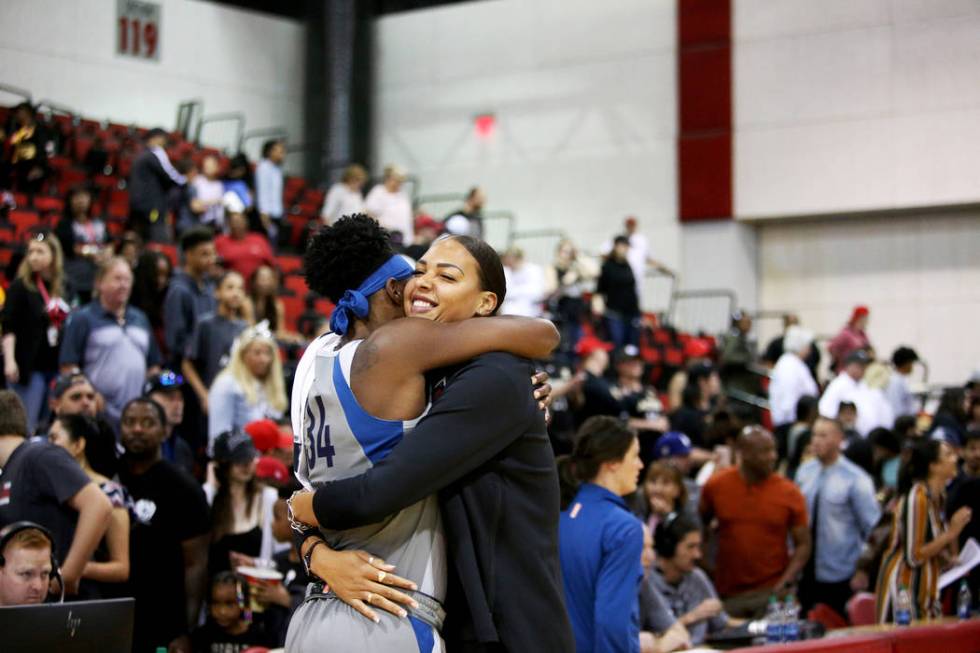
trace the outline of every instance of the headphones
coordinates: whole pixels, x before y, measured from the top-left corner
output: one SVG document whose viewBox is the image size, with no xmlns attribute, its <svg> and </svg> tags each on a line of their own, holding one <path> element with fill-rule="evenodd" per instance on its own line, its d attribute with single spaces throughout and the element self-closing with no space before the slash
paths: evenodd
<svg viewBox="0 0 980 653">
<path fill-rule="evenodd" d="M 50 549 L 51 577 L 57 579 L 60 590 L 59 604 L 64 601 L 65 587 L 61 574 L 59 565 L 54 553 L 56 547 L 53 535 L 47 528 L 37 523 L 25 520 L 12 523 L 0 530 L 0 567 L 5 566 L 6 562 L 3 553 L 7 545 L 15 535 L 26 530 L 37 530 L 47 539 Z"/>
<path fill-rule="evenodd" d="M 657 527 L 654 534 L 654 549 L 658 556 L 664 558 L 672 558 L 675 554 L 678 543 L 678 539 L 672 528 L 679 516 L 679 512 L 671 512 Z"/>
</svg>

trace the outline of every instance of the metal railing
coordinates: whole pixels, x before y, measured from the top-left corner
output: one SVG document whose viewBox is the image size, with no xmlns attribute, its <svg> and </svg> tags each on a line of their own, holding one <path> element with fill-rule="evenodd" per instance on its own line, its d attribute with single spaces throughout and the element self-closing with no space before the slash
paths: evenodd
<svg viewBox="0 0 980 653">
<path fill-rule="evenodd" d="M 769 410 L 769 401 L 765 398 L 753 394 L 736 388 L 728 387 L 725 392 L 729 399 L 753 406 L 763 410 Z"/>
<path fill-rule="evenodd" d="M 230 140 L 232 146 L 240 142 L 244 131 L 245 121 L 245 116 L 243 112 L 236 111 L 216 114 L 209 116 L 203 116 L 198 122 L 195 129 L 193 142 L 198 146 L 202 146 L 202 132 L 205 125 L 211 124 L 211 125 L 228 122 L 235 123 L 236 127 L 236 132 L 235 137 Z"/>
<path fill-rule="evenodd" d="M 515 244 L 516 233 L 515 228 L 517 220 L 514 213 L 504 210 L 495 210 L 482 213 L 484 240 L 500 251 L 509 248 Z"/>
<path fill-rule="evenodd" d="M 524 260 L 534 263 L 543 267 L 549 267 L 552 263 L 558 243 L 567 237 L 564 231 L 557 229 L 539 229 L 535 230 L 512 231 L 508 247 L 519 247 L 524 253 Z M 484 221 L 485 235 L 487 232 L 487 219 L 485 216 Z M 489 243 L 494 244 L 489 238 L 485 238 Z"/>
<path fill-rule="evenodd" d="M 22 101 L 31 102 L 32 98 L 32 95 L 30 91 L 16 86 L 3 83 L 0 83 L 0 92 L 16 96 L 24 100 Z"/>
<path fill-rule="evenodd" d="M 737 295 L 732 289 L 698 289 L 673 292 L 668 313 L 668 322 L 677 329 L 690 333 L 704 333 L 715 334 L 722 333 L 729 328 L 731 315 L 737 305 Z"/>
<path fill-rule="evenodd" d="M 413 208 L 416 212 L 423 211 L 431 215 L 436 219 L 440 220 L 462 204 L 465 200 L 465 194 L 459 193 L 442 193 L 440 194 L 434 194 L 420 195 L 416 197 L 413 203 Z M 439 208 L 432 208 L 435 206 Z"/>
<path fill-rule="evenodd" d="M 203 114 L 203 99 L 196 98 L 184 101 L 178 104 L 175 128 L 177 132 L 181 133 L 185 140 L 190 139 L 191 134 L 195 132 L 199 132 L 199 124 Z"/>
<path fill-rule="evenodd" d="M 661 322 L 668 321 L 673 298 L 676 292 L 677 278 L 675 273 L 649 267 L 646 271 L 641 288 L 639 300 L 641 308 L 644 313 L 652 313 L 657 315 Z"/>
<path fill-rule="evenodd" d="M 47 112 L 50 115 L 58 114 L 65 115 L 72 119 L 73 122 L 79 119 L 77 111 L 72 108 L 45 99 L 37 101 L 36 110 L 41 113 Z"/>
<path fill-rule="evenodd" d="M 287 143 L 289 139 L 289 135 L 285 126 L 270 126 L 272 127 L 259 128 L 246 131 L 242 131 L 237 143 L 237 152 L 244 152 L 246 143 L 254 139 L 263 138 L 264 140 L 275 139 L 282 141 L 283 143 Z M 292 147 L 291 146 L 287 148 L 287 154 Z"/>
</svg>

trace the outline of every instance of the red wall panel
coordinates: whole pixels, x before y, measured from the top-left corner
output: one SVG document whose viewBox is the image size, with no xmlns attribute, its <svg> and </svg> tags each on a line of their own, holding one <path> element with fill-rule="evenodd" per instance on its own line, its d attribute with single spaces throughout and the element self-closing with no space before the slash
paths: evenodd
<svg viewBox="0 0 980 653">
<path fill-rule="evenodd" d="M 732 134 L 731 13 L 730 0 L 678 0 L 678 107 L 679 123 L 678 152 L 678 197 L 680 221 L 731 219 L 733 203 Z"/>
</svg>

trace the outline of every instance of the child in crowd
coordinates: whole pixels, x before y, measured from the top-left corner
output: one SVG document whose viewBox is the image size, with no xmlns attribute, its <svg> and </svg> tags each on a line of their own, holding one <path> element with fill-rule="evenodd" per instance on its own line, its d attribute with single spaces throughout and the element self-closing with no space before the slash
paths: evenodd
<svg viewBox="0 0 980 653">
<path fill-rule="evenodd" d="M 215 377 L 228 364 L 228 356 L 235 339 L 247 326 L 240 313 L 246 300 L 243 277 L 238 273 L 230 270 L 221 277 L 215 291 L 215 296 L 218 304 L 216 312 L 202 318 L 189 341 L 182 364 L 182 371 L 196 394 L 202 407 L 207 408 L 208 390 Z"/>
<path fill-rule="evenodd" d="M 212 579 L 209 596 L 207 622 L 195 630 L 192 637 L 193 652 L 198 653 L 238 653 L 254 646 L 274 647 L 277 643 L 270 640 L 260 620 L 253 620 L 253 616 L 249 608 L 249 586 L 239 575 L 228 571 L 216 574 Z"/>
</svg>

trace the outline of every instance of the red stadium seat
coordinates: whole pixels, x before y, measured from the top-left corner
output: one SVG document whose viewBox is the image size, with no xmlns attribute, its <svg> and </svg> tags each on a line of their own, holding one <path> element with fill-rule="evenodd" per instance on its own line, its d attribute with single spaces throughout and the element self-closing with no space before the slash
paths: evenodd
<svg viewBox="0 0 980 653">
<path fill-rule="evenodd" d="M 278 256 L 276 259 L 278 265 L 283 275 L 287 275 L 295 273 L 300 273 L 302 269 L 302 258 L 298 256 Z"/>
<path fill-rule="evenodd" d="M 115 170 L 116 174 L 121 178 L 125 179 L 128 178 L 131 169 L 133 154 L 125 152 L 119 155 Z"/>
<path fill-rule="evenodd" d="M 97 175 L 92 179 L 93 183 L 97 188 L 105 190 L 106 189 L 115 188 L 118 184 L 119 180 L 116 176 L 110 175 Z"/>
<path fill-rule="evenodd" d="M 286 289 L 292 291 L 293 295 L 304 299 L 309 290 L 304 277 L 294 274 L 284 276 L 283 284 Z"/>
<path fill-rule="evenodd" d="M 33 204 L 35 209 L 39 212 L 43 213 L 48 212 L 55 212 L 59 213 L 63 212 L 64 206 L 64 200 L 57 197 L 51 197 L 35 196 Z"/>
<path fill-rule="evenodd" d="M 82 132 L 88 134 L 95 134 L 101 127 L 101 123 L 98 121 L 90 119 L 81 119 L 79 122 L 78 129 Z"/>
<path fill-rule="evenodd" d="M 25 232 L 41 224 L 39 214 L 33 211 L 17 210 L 12 210 L 9 214 L 9 220 L 14 226 L 16 230 L 18 238 L 21 238 Z"/>
<path fill-rule="evenodd" d="M 118 238 L 125 232 L 126 222 L 116 219 L 109 219 L 106 224 L 109 234 L 114 238 Z"/>
<path fill-rule="evenodd" d="M 875 602 L 875 595 L 867 592 L 859 592 L 852 597 L 846 605 L 847 615 L 851 625 L 856 626 L 870 625 L 876 623 Z"/>
<path fill-rule="evenodd" d="M 321 203 L 317 203 L 309 201 L 304 201 L 298 205 L 299 213 L 305 217 L 312 218 L 317 216 L 321 207 Z"/>
<path fill-rule="evenodd" d="M 317 207 L 316 211 L 318 212 L 324 201 L 325 196 L 325 192 L 319 189 L 311 188 L 307 188 L 302 195 L 302 202 L 312 204 Z"/>
<path fill-rule="evenodd" d="M 310 221 L 308 217 L 303 215 L 287 215 L 288 228 L 290 229 L 290 235 L 288 241 L 292 247 L 297 247 L 306 227 Z M 282 226 L 286 229 L 286 224 Z"/>
<path fill-rule="evenodd" d="M 49 166 L 54 170 L 61 171 L 71 166 L 71 160 L 69 157 L 61 156 L 53 156 L 48 159 Z"/>
<path fill-rule="evenodd" d="M 329 319 L 335 306 L 329 299 L 323 298 L 316 300 L 314 307 L 317 313 L 321 315 L 326 319 Z"/>
<path fill-rule="evenodd" d="M 110 202 L 107 207 L 106 214 L 109 218 L 114 218 L 118 220 L 127 220 L 129 213 L 129 207 L 128 202 L 123 203 L 115 202 Z"/>
<path fill-rule="evenodd" d="M 79 184 L 87 180 L 87 173 L 83 170 L 71 167 L 61 171 L 60 177 L 60 181 L 71 185 Z"/>
<path fill-rule="evenodd" d="M 120 140 L 123 140 L 129 137 L 130 133 L 130 127 L 126 125 L 115 123 L 110 123 L 108 126 L 108 130 L 112 133 L 114 137 Z"/>
<path fill-rule="evenodd" d="M 15 192 L 13 195 L 16 206 L 23 209 L 27 207 L 29 203 L 27 194 Z"/>
<path fill-rule="evenodd" d="M 124 204 L 128 205 L 129 201 L 129 194 L 127 189 L 117 187 L 110 190 L 108 198 L 110 203 L 117 204 Z"/>
<path fill-rule="evenodd" d="M 292 331 L 296 331 L 296 323 L 298 318 L 305 309 L 304 300 L 302 297 L 284 295 L 280 297 L 283 302 L 285 317 L 286 329 Z"/>
<path fill-rule="evenodd" d="M 76 134 L 74 141 L 73 154 L 74 160 L 79 163 L 83 161 L 88 153 L 92 148 L 94 144 L 94 139 L 90 136 L 78 135 Z"/>
<path fill-rule="evenodd" d="M 173 245 L 161 243 L 149 243 L 146 248 L 166 254 L 175 268 L 179 265 L 179 260 L 177 247 Z"/>
</svg>

